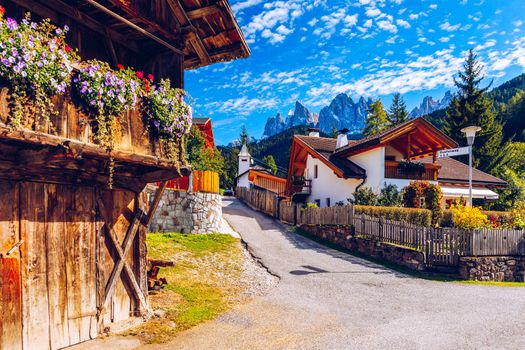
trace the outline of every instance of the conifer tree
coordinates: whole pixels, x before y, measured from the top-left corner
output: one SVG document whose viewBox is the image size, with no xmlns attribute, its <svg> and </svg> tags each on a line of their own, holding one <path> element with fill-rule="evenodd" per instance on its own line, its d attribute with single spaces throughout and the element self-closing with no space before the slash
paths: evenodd
<svg viewBox="0 0 525 350">
<path fill-rule="evenodd" d="M 388 128 L 389 124 L 386 112 L 383 105 L 382 101 L 378 98 L 370 107 L 365 123 L 364 134 L 365 137 L 372 136 L 381 132 Z"/>
<path fill-rule="evenodd" d="M 483 79 L 482 72 L 483 68 L 473 50 L 470 51 L 463 66 L 463 71 L 458 73 L 458 77 L 453 78 L 458 91 L 451 102 L 447 110 L 447 117 L 444 121 L 444 131 L 452 138 L 462 145 L 466 145 L 466 140 L 465 136 L 461 131 L 462 128 L 473 125 L 481 127 L 483 129 L 477 134 L 473 151 L 474 166 L 487 171 L 492 168 L 494 160 L 499 158 L 502 148 L 502 125 L 498 122 L 492 101 L 488 98 L 487 94 L 490 84 L 486 88 L 481 88 L 480 84 Z"/>
<path fill-rule="evenodd" d="M 401 124 L 409 119 L 409 114 L 406 107 L 406 104 L 400 93 L 395 93 L 393 96 L 392 104 L 391 104 L 388 115 L 388 120 L 391 126 L 395 126 Z"/>
<path fill-rule="evenodd" d="M 247 129 L 245 125 L 242 125 L 240 136 L 240 139 L 241 145 L 246 143 L 247 144 L 249 140 L 249 135 Z"/>
<path fill-rule="evenodd" d="M 271 171 L 274 175 L 277 173 L 278 167 L 273 156 L 272 155 L 268 155 L 263 158 L 263 162 L 269 167 Z"/>
</svg>

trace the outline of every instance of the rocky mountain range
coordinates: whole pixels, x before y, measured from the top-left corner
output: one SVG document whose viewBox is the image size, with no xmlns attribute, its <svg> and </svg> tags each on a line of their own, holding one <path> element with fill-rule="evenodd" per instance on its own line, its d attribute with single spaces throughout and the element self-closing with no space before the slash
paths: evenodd
<svg viewBox="0 0 525 350">
<path fill-rule="evenodd" d="M 366 99 L 362 96 L 355 102 L 346 94 L 343 93 L 336 96 L 329 105 L 321 109 L 319 115 L 311 112 L 304 105 L 297 101 L 294 110 L 290 110 L 286 118 L 280 113 L 273 117 L 268 118 L 264 130 L 263 139 L 270 137 L 293 127 L 305 125 L 319 128 L 321 132 L 328 134 L 332 134 L 334 130 L 339 130 L 345 128 L 349 129 L 349 134 L 361 134 L 364 127 L 369 108 L 374 101 L 370 98 Z M 410 113 L 410 117 L 413 118 L 428 115 L 435 111 L 447 108 L 453 97 L 451 92 L 447 91 L 442 99 L 435 100 L 430 96 L 425 96 L 419 107 L 415 107 Z"/>
<path fill-rule="evenodd" d="M 275 117 L 271 117 L 267 120 L 262 139 L 267 138 L 293 127 L 303 125 L 319 128 L 322 133 L 330 134 L 335 130 L 339 130 L 343 128 L 348 128 L 351 133 L 360 133 L 363 129 L 368 109 L 373 102 L 370 98 L 366 100 L 362 97 L 355 103 L 347 94 L 339 94 L 330 104 L 322 109 L 318 115 L 310 111 L 301 103 L 297 100 L 294 110 L 290 110 L 286 119 L 279 112 Z"/>
<path fill-rule="evenodd" d="M 281 113 L 279 113 L 274 117 L 270 117 L 267 121 L 265 126 L 264 133 L 262 138 L 264 139 L 296 126 L 300 126 L 304 125 L 311 126 L 316 126 L 318 122 L 319 116 L 316 114 L 311 112 L 301 103 L 297 100 L 294 110 L 290 110 L 285 120 Z"/>
<path fill-rule="evenodd" d="M 435 100 L 430 96 L 426 96 L 423 100 L 419 107 L 415 107 L 410 113 L 410 117 L 414 118 L 431 114 L 434 111 L 447 108 L 452 100 L 453 96 L 451 92 L 447 91 L 444 96 L 441 100 Z"/>
</svg>

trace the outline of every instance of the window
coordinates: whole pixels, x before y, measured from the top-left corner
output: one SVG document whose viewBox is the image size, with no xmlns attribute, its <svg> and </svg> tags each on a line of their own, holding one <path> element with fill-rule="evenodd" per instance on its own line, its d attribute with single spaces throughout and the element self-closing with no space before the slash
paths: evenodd
<svg viewBox="0 0 525 350">
<path fill-rule="evenodd" d="M 330 198 L 326 198 L 326 206 L 329 207 L 331 206 L 331 202 Z"/>
<path fill-rule="evenodd" d="M 321 206 L 321 202 L 320 199 L 317 199 L 314 201 L 319 208 Z"/>
<path fill-rule="evenodd" d="M 391 155 L 386 155 L 385 158 L 386 161 L 395 161 L 395 156 Z"/>
<path fill-rule="evenodd" d="M 317 179 L 318 177 L 318 165 L 314 165 L 314 178 Z"/>
<path fill-rule="evenodd" d="M 420 208 L 425 208 L 426 206 L 425 197 L 420 197 L 419 200 L 420 203 L 419 204 Z"/>
</svg>

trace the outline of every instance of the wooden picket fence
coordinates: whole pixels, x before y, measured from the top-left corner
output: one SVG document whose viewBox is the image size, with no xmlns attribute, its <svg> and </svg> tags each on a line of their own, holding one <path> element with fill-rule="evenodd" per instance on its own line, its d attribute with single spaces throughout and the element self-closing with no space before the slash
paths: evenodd
<svg viewBox="0 0 525 350">
<path fill-rule="evenodd" d="M 460 256 L 495 256 L 506 255 L 515 256 L 520 255 L 525 257 L 525 230 L 496 229 L 464 230 L 453 228 L 437 228 L 420 226 L 401 221 L 388 220 L 380 217 L 372 217 L 365 214 L 355 214 L 352 205 L 321 208 L 302 208 L 296 204 L 281 200 L 273 192 L 252 189 L 238 188 L 236 193 L 238 197 L 255 209 L 266 213 L 286 223 L 294 225 L 328 225 L 353 226 L 355 236 L 410 248 L 424 253 L 427 266 L 457 266 Z"/>
<path fill-rule="evenodd" d="M 339 206 L 320 208 L 305 208 L 301 210 L 300 220 L 300 224 L 305 225 L 349 225 L 349 226 L 353 224 L 353 217 L 354 213 L 353 206 L 349 205 L 345 206 Z"/>
<path fill-rule="evenodd" d="M 482 229 L 473 231 L 469 245 L 470 249 L 469 254 L 473 256 L 505 255 L 509 255 L 511 256 L 518 255 L 525 256 L 525 230 L 501 229 Z"/>
</svg>

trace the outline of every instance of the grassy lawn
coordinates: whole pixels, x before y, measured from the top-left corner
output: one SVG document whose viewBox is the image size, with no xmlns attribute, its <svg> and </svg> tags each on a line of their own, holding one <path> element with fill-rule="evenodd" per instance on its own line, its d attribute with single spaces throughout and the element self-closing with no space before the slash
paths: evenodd
<svg viewBox="0 0 525 350">
<path fill-rule="evenodd" d="M 525 287 L 525 282 L 506 282 L 486 281 L 458 281 L 457 283 L 467 284 L 471 284 L 489 286 L 510 287 Z"/>
<path fill-rule="evenodd" d="M 169 341 L 175 334 L 205 321 L 213 319 L 243 300 L 242 292 L 243 287 L 240 281 L 245 256 L 239 240 L 228 235 L 217 234 L 201 235 L 189 235 L 173 233 L 152 233 L 147 236 L 149 258 L 175 261 L 176 266 L 160 268 L 159 277 L 165 277 L 168 282 L 164 289 L 149 297 L 149 302 L 154 310 L 162 310 L 166 313 L 164 317 L 156 317 L 126 334 L 137 335 L 144 341 L 148 343 L 156 343 Z"/>
</svg>

